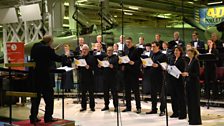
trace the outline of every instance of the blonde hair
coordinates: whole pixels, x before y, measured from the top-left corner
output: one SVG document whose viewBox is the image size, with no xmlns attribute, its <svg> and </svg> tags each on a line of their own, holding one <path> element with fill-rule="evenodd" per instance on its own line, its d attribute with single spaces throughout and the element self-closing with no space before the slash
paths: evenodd
<svg viewBox="0 0 224 126">
<path fill-rule="evenodd" d="M 197 49 L 193 48 L 186 50 L 192 52 L 194 56 L 192 57 L 197 58 L 198 58 L 199 53 Z"/>
</svg>

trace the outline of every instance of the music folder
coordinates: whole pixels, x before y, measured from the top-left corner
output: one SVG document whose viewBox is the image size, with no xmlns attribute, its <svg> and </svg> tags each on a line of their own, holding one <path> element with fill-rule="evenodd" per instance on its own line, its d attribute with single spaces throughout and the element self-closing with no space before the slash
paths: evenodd
<svg viewBox="0 0 224 126">
<path fill-rule="evenodd" d="M 74 59 L 75 65 L 82 67 L 85 67 L 87 64 L 85 59 Z"/>
<path fill-rule="evenodd" d="M 99 65 L 103 67 L 109 67 L 110 63 L 106 60 L 102 61 L 98 60 Z"/>
<path fill-rule="evenodd" d="M 119 60 L 120 62 L 125 64 L 130 62 L 130 60 L 128 56 L 119 56 Z"/>
<path fill-rule="evenodd" d="M 146 59 L 141 58 L 142 64 L 146 66 L 152 66 L 153 62 L 151 58 L 144 58 Z"/>
<path fill-rule="evenodd" d="M 167 68 L 168 73 L 178 79 L 181 73 L 181 71 L 174 65 L 170 66 L 169 64 Z"/>
</svg>

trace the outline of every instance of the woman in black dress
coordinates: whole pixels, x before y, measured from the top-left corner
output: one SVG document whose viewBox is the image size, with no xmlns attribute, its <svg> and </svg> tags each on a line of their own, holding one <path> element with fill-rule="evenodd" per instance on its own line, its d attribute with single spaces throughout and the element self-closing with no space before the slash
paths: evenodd
<svg viewBox="0 0 224 126">
<path fill-rule="evenodd" d="M 212 88 L 213 94 L 213 98 L 216 98 L 218 94 L 218 90 L 217 83 L 215 83 L 216 79 L 216 66 L 217 68 L 216 62 L 219 60 L 215 60 L 211 61 L 206 61 L 205 64 L 205 89 L 206 97 L 210 99 L 210 91 Z M 215 59 L 218 59 L 218 49 L 217 51 L 215 43 L 211 40 L 209 40 L 211 39 L 207 40 L 208 50 L 206 51 L 208 55 L 209 54 L 213 55 L 217 58 Z"/>
<path fill-rule="evenodd" d="M 201 125 L 202 123 L 201 119 L 200 104 L 200 90 L 199 79 L 200 69 L 199 62 L 197 58 L 198 52 L 196 49 L 192 48 L 192 49 L 187 50 L 187 54 L 190 60 L 189 61 L 187 64 L 186 68 L 186 72 L 183 72 L 182 75 L 184 77 L 186 77 L 186 90 L 187 102 L 188 110 L 189 124 L 192 125 Z"/>
<path fill-rule="evenodd" d="M 179 78 L 177 78 L 171 75 L 169 75 L 169 83 L 171 98 L 171 99 L 173 114 L 169 117 L 174 118 L 185 119 L 186 117 L 186 107 L 185 96 L 184 81 L 182 76 L 179 76 Z M 174 56 L 170 61 L 169 65 L 174 65 L 182 72 L 184 72 L 185 68 L 185 61 L 183 57 L 182 58 L 183 52 L 183 51 L 181 47 L 175 47 L 174 52 Z"/>
<path fill-rule="evenodd" d="M 65 89 L 65 92 L 71 92 L 71 89 L 75 88 L 74 87 L 73 72 L 74 71 L 68 71 L 70 72 L 63 73 L 62 76 L 62 87 L 60 88 Z M 62 62 L 62 66 L 72 67 L 72 63 L 74 60 L 73 61 L 74 55 L 73 51 L 70 50 L 70 45 L 68 44 L 64 44 L 64 52 L 63 57 L 64 57 Z"/>
</svg>

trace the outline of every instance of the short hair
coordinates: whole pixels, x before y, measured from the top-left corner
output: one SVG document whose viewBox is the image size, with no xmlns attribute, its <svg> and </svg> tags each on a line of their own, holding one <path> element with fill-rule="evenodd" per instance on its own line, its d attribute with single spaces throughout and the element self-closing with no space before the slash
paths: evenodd
<svg viewBox="0 0 224 126">
<path fill-rule="evenodd" d="M 141 38 L 144 40 L 144 37 L 142 36 L 138 37 Z"/>
<path fill-rule="evenodd" d="M 47 44 L 52 41 L 53 41 L 53 37 L 50 35 L 44 35 L 42 41 L 46 44 Z"/>
<path fill-rule="evenodd" d="M 132 41 L 133 40 L 132 37 L 127 37 L 126 40 L 131 40 Z"/>
<path fill-rule="evenodd" d="M 178 34 L 179 37 L 179 32 L 177 31 L 175 32 L 174 33 L 174 34 Z"/>
<path fill-rule="evenodd" d="M 151 43 L 146 43 L 145 46 L 147 46 L 151 47 Z"/>
<path fill-rule="evenodd" d="M 165 41 L 161 44 L 166 44 L 168 47 L 168 43 L 169 42 Z"/>
<path fill-rule="evenodd" d="M 157 35 L 161 37 L 162 36 L 158 33 L 154 34 Z"/>
<path fill-rule="evenodd" d="M 191 34 L 194 34 L 198 36 L 199 35 L 197 31 L 195 31 Z"/>
<path fill-rule="evenodd" d="M 82 47 L 82 48 L 86 48 L 89 49 L 89 46 L 86 44 L 85 43 Z"/>
<path fill-rule="evenodd" d="M 160 47 L 160 43 L 158 42 L 153 41 L 151 44 L 154 44 L 158 47 Z"/>
</svg>

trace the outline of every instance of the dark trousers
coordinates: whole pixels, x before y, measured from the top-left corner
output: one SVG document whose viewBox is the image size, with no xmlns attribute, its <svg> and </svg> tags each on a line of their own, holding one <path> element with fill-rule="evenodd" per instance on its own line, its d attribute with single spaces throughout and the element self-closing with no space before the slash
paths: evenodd
<svg viewBox="0 0 224 126">
<path fill-rule="evenodd" d="M 52 119 L 53 112 L 54 106 L 54 92 L 53 88 L 48 88 L 50 89 L 39 89 L 37 92 L 37 97 L 35 98 L 31 98 L 31 114 L 30 118 L 33 119 L 35 119 L 37 117 L 40 103 L 41 98 L 41 94 L 42 94 L 45 104 L 45 112 L 44 119 L 47 120 Z"/>
<path fill-rule="evenodd" d="M 81 89 L 81 107 L 85 109 L 87 108 L 87 96 L 86 95 L 88 91 L 89 94 L 90 104 L 90 108 L 95 108 L 94 92 L 94 86 L 90 86 L 86 84 L 82 84 L 80 85 Z"/>
<path fill-rule="evenodd" d="M 125 91 L 126 107 L 127 109 L 131 109 L 131 91 L 133 91 L 135 98 L 136 103 L 136 107 L 137 109 L 141 109 L 140 98 L 139 88 L 139 84 L 138 75 L 136 74 L 137 75 L 129 74 L 125 74 Z"/>
<path fill-rule="evenodd" d="M 116 109 L 118 106 L 118 96 L 116 88 L 116 80 L 115 75 L 111 75 L 109 76 L 105 76 L 104 79 L 104 97 L 105 107 L 108 107 L 109 105 L 109 92 L 111 89 L 111 93 L 113 98 L 113 104 Z"/>
<path fill-rule="evenodd" d="M 150 90 L 151 94 L 152 107 L 152 111 L 157 111 L 157 103 L 158 99 L 157 98 L 157 94 L 159 94 L 160 102 L 161 103 L 160 107 L 160 111 L 163 112 L 165 111 L 165 104 L 164 93 L 163 78 L 162 76 L 158 76 L 161 78 L 157 79 L 159 78 L 156 79 L 155 77 L 151 77 L 150 81 L 151 87 L 151 92 Z"/>
<path fill-rule="evenodd" d="M 175 81 L 175 80 L 171 81 L 170 82 L 170 89 L 171 101 L 173 113 L 179 115 L 179 117 L 185 117 L 186 115 L 186 107 L 185 92 L 184 83 L 182 82 L 179 83 L 177 82 L 178 80 Z"/>
</svg>

